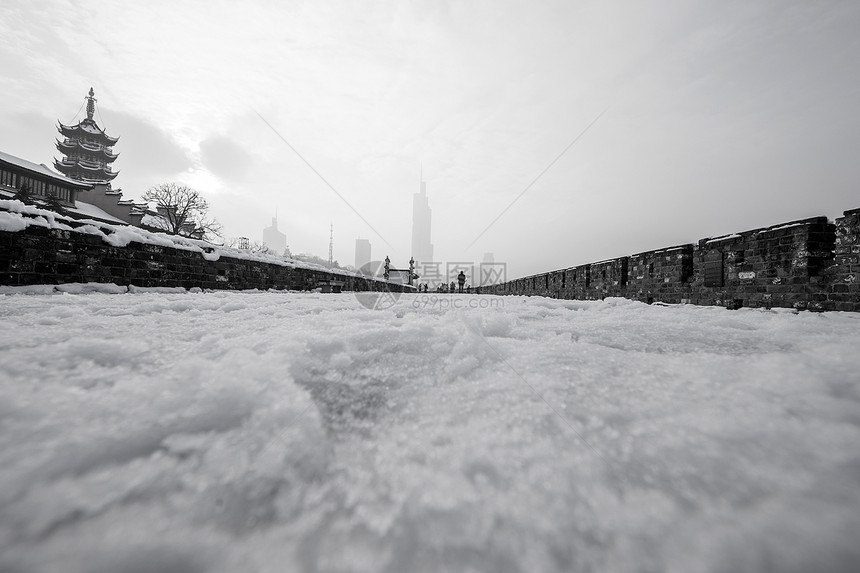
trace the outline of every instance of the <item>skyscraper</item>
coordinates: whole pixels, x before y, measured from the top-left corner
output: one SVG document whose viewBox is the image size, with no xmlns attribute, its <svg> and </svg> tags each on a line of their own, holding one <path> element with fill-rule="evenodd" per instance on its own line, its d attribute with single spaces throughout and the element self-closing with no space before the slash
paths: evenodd
<svg viewBox="0 0 860 573">
<path fill-rule="evenodd" d="M 431 243 L 431 211 L 426 191 L 426 185 L 423 179 L 423 171 L 420 182 L 420 192 L 413 194 L 413 217 L 412 240 L 412 256 L 417 263 L 433 261 L 433 246 Z"/>
<path fill-rule="evenodd" d="M 364 270 L 364 267 L 370 263 L 371 259 L 371 245 L 368 239 L 362 239 L 360 238 L 355 240 L 355 268 L 358 272 Z"/>
<path fill-rule="evenodd" d="M 286 249 L 286 235 L 278 230 L 277 221 L 277 216 L 272 219 L 272 225 L 263 230 L 263 244 L 279 255 L 283 255 Z"/>
</svg>

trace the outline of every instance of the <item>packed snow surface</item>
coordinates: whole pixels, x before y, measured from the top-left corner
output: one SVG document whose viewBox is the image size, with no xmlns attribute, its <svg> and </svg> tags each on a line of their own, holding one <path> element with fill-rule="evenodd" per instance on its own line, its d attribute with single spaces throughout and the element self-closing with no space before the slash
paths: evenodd
<svg viewBox="0 0 860 573">
<path fill-rule="evenodd" d="M 405 295 L 396 300 L 349 294 L 128 292 L 108 295 L 80 288 L 62 294 L 0 295 L 0 571 L 58 572 L 487 571 L 793 572 L 860 571 L 860 314 L 741 310 L 686 306 L 651 306 L 619 299 L 579 302 L 517 297 Z"/>
</svg>

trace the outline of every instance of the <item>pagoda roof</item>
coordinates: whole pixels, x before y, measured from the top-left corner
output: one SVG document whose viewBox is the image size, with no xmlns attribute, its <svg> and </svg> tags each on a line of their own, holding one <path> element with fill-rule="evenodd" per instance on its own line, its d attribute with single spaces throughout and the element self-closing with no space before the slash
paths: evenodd
<svg viewBox="0 0 860 573">
<path fill-rule="evenodd" d="M 94 136 L 98 139 L 102 139 L 107 142 L 106 145 L 111 146 L 117 143 L 120 137 L 112 137 L 108 135 L 96 124 L 94 120 L 89 119 L 85 119 L 75 125 L 70 126 L 58 121 L 59 126 L 57 130 L 67 137 L 79 137 L 83 135 Z"/>
<path fill-rule="evenodd" d="M 76 139 L 69 139 L 67 140 L 57 140 L 56 145 L 57 149 L 67 155 L 76 150 L 82 151 L 84 154 L 95 155 L 101 158 L 106 162 L 110 163 L 116 160 L 119 154 L 111 151 L 109 147 L 98 144 L 88 144 Z"/>
<path fill-rule="evenodd" d="M 69 178 L 53 171 L 44 164 L 37 164 L 0 151 L 0 164 L 7 164 L 50 179 L 61 184 L 82 189 L 88 189 L 92 187 L 92 184 L 79 181 Z"/>
<path fill-rule="evenodd" d="M 70 160 L 67 158 L 62 161 L 54 159 L 54 164 L 56 168 L 72 179 L 77 179 L 89 182 L 105 182 L 113 180 L 117 176 L 119 172 L 113 172 L 97 164 L 91 163 L 84 160 Z"/>
</svg>

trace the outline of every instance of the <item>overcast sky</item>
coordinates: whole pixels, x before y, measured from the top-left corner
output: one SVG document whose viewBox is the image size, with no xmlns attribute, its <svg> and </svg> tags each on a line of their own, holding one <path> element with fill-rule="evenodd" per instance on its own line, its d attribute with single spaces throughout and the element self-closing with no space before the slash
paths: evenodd
<svg viewBox="0 0 860 573">
<path fill-rule="evenodd" d="M 335 259 L 352 264 L 356 237 L 369 238 L 375 260 L 388 254 L 398 267 L 410 259 L 412 194 L 418 191 L 422 165 L 433 215 L 432 237 L 437 261 L 479 261 L 487 250 L 509 265 L 509 277 L 576 265 L 811 216 L 835 216 L 860 204 L 860 1 L 753 1 L 410 1 L 78 2 L 5 0 L 0 6 L 4 32 L 0 36 L 0 150 L 39 163 L 52 164 L 57 120 L 71 124 L 86 116 L 80 106 L 91 85 L 98 99 L 98 123 L 119 140 L 116 187 L 136 199 L 151 185 L 174 180 L 192 185 L 208 198 L 227 235 L 260 240 L 276 211 L 292 251 L 328 254 L 329 224 L 334 223 Z M 511 206 L 524 189 L 599 115 L 599 119 Z"/>
</svg>

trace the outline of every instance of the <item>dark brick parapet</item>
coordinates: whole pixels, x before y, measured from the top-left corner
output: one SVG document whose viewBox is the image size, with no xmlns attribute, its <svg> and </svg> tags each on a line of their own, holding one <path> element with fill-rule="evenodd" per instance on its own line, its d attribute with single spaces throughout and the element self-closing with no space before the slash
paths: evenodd
<svg viewBox="0 0 860 573">
<path fill-rule="evenodd" d="M 860 311 L 860 209 L 852 209 L 832 223 L 825 217 L 809 218 L 714 238 L 704 238 L 697 242 L 559 270 L 479 288 L 478 292 L 487 293 L 550 296 L 557 298 L 591 300 L 609 297 L 624 297 L 648 302 L 683 303 L 724 306 L 728 308 L 753 307 L 782 307 L 802 309 Z"/>
<path fill-rule="evenodd" d="M 110 227 L 99 228 L 100 235 L 86 232 L 96 228 L 79 222 L 63 221 L 58 225 L 31 225 L 19 231 L 0 231 L 0 285 L 22 286 L 40 284 L 87 283 L 111 283 L 144 287 L 173 287 L 213 289 L 271 289 L 312 290 L 326 282 L 340 284 L 343 291 L 401 291 L 410 287 L 353 274 L 343 274 L 330 271 L 222 255 L 214 257 L 205 252 L 131 241 L 125 246 L 112 246 L 103 239 L 113 231 Z"/>
</svg>

